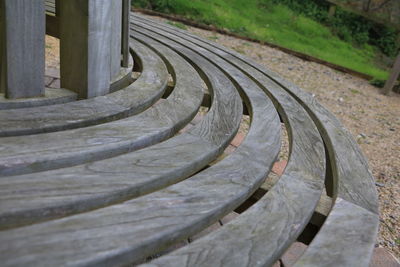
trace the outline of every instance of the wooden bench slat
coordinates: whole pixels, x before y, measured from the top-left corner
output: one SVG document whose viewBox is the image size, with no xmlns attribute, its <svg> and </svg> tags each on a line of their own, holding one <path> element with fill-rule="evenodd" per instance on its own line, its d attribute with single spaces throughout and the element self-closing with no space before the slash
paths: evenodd
<svg viewBox="0 0 400 267">
<path fill-rule="evenodd" d="M 338 165 L 334 179 L 338 181 L 337 195 L 374 213 L 378 213 L 378 204 L 376 190 L 373 176 L 368 168 L 368 164 L 360 149 L 354 140 L 338 119 L 312 97 L 313 96 L 296 86 L 296 85 L 285 80 L 275 73 L 239 53 L 235 52 L 215 43 L 169 25 L 162 25 L 178 32 L 185 33 L 193 38 L 208 44 L 216 48 L 226 51 L 227 55 L 232 55 L 240 60 L 244 63 L 254 67 L 277 83 L 281 85 L 299 101 L 310 114 L 313 118 L 319 129 L 324 141 L 328 146 L 329 153 L 334 153 L 332 160 L 332 164 Z M 148 21 L 155 23 L 142 16 L 134 14 L 143 21 Z"/>
<path fill-rule="evenodd" d="M 375 237 L 378 230 L 379 218 L 376 214 L 343 199 L 337 198 L 333 208 L 326 220 L 322 228 L 305 252 L 294 266 L 345 266 L 364 267 L 369 265 L 376 240 Z"/>
<path fill-rule="evenodd" d="M 205 265 L 218 266 L 246 265 L 257 266 L 272 265 L 298 236 L 314 212 L 321 195 L 326 167 L 328 194 L 333 194 L 333 206 L 320 230 L 298 262 L 297 266 L 323 266 L 328 265 L 363 266 L 368 265 L 377 232 L 378 221 L 376 190 L 366 162 L 357 145 L 335 117 L 315 101 L 313 97 L 266 69 L 237 53 L 169 25 L 161 24 L 140 16 L 132 16 L 132 37 L 139 42 L 133 44 L 134 50 L 143 43 L 162 58 L 176 82 L 176 86 L 167 99 L 138 115 L 96 126 L 61 132 L 37 135 L 44 144 L 44 137 L 51 137 L 50 148 L 54 151 L 56 144 L 74 133 L 77 139 L 82 138 L 77 132 L 99 135 L 93 144 L 96 162 L 55 170 L 17 176 L 1 177 L 0 186 L 5 186 L 4 202 L 0 202 L 0 226 L 2 218 L 10 221 L 0 233 L 0 261 L 4 266 L 41 265 L 98 265 L 109 266 L 141 263 L 148 256 L 166 250 L 168 254 L 151 262 L 149 266 Z M 277 110 L 287 126 L 291 145 L 289 162 L 283 175 L 261 199 L 231 222 L 176 251 L 170 251 L 181 240 L 197 234 L 234 210 L 260 187 L 279 153 L 280 141 L 280 122 Z M 240 100 L 234 86 L 238 90 L 251 117 L 250 129 L 242 144 L 230 155 L 203 168 L 226 147 L 237 130 L 242 110 Z M 120 153 L 130 152 L 119 156 L 112 155 L 113 146 L 105 145 L 98 130 L 110 131 L 106 137 L 120 137 L 112 131 L 124 126 L 128 120 L 130 135 L 126 142 L 115 149 Z M 162 142 L 166 138 L 170 137 L 193 118 L 205 96 L 212 101 L 210 110 L 201 122 L 187 131 Z M 5 217 L 8 209 L 12 209 L 13 193 L 15 197 L 15 221 L 26 219 L 33 211 L 33 225 L 18 227 Z M 79 158 L 78 149 L 71 147 L 72 154 L 65 154 L 67 141 L 62 148 L 68 162 L 66 166 L 85 163 L 85 158 Z M 62 156 L 39 169 L 45 170 L 63 166 Z M 19 138 L 35 148 L 31 150 L 43 153 L 32 140 L 39 138 L 32 135 Z M 204 94 L 200 85 L 204 80 L 211 94 Z M 57 208 L 71 216 L 58 219 Z M 138 149 L 142 145 L 147 147 L 138 151 L 124 150 L 128 147 Z M 37 171 L 24 162 L 26 172 Z M 47 155 L 31 154 L 45 161 Z M 104 151 L 108 153 L 105 160 L 100 160 Z M 14 137 L 0 140 L 18 140 Z M 39 222 L 43 219 L 54 219 L 46 222 Z M 92 152 L 87 147 L 83 153 Z M 183 88 L 188 84 L 195 88 Z M 322 140 L 327 150 L 326 157 Z M 24 155 L 20 159 L 30 159 Z"/>
<path fill-rule="evenodd" d="M 156 251 L 177 240 L 188 236 L 204 228 L 230 211 L 246 199 L 260 185 L 275 159 L 278 153 L 280 145 L 280 126 L 279 118 L 272 103 L 258 87 L 244 76 L 235 76 L 236 80 L 241 83 L 251 104 L 253 115 L 250 130 L 244 142 L 234 153 L 222 161 L 184 181 L 157 192 L 132 200 L 95 211 L 77 215 L 62 219 L 6 231 L 0 234 L 0 238 L 8 244 L 6 249 L 1 251 L 1 255 L 7 255 L 8 250 L 14 251 L 15 259 L 8 259 L 5 264 L 21 264 L 25 261 L 39 260 L 48 264 L 56 264 L 68 258 L 70 264 L 122 264 L 137 260 Z M 36 249 L 33 251 L 22 249 L 25 245 Z M 15 255 L 24 250 L 24 255 Z M 247 156 L 254 155 L 254 159 Z M 25 240 L 21 243 L 23 235 Z"/>
<path fill-rule="evenodd" d="M 21 176 L 3 177 L 0 181 L 0 228 L 9 228 L 84 211 L 112 204 L 150 192 L 176 182 L 198 171 L 219 155 L 229 143 L 237 132 L 240 123 L 242 112 L 242 103 L 234 85 L 220 70 L 201 57 L 182 47 L 178 50 L 188 56 L 199 70 L 204 71 L 213 93 L 213 100 L 210 110 L 201 122 L 186 133 L 180 135 L 161 143 L 133 153 L 97 162 L 70 168 Z M 151 40 L 136 32 L 135 36 L 150 44 Z M 112 185 L 108 184 L 112 176 Z M 219 133 L 218 137 L 215 132 Z"/>
<path fill-rule="evenodd" d="M 2 73 L 1 75 L 0 92 L 4 93 L 7 98 L 12 99 L 35 97 L 39 97 L 44 95 L 45 49 L 45 7 L 42 0 L 32 0 L 28 1 L 20 0 L 2 0 L 1 9 L 3 20 L 0 24 L 2 24 L 3 30 L 0 36 L 0 41 L 3 42 L 0 59 L 6 67 L 1 68 Z M 1 124 L 0 129 L 6 127 Z M 22 34 L 25 38 L 20 38 Z"/>
<path fill-rule="evenodd" d="M 0 94 L 0 110 L 27 108 L 42 106 L 59 104 L 71 102 L 77 100 L 77 95 L 69 90 L 64 89 L 46 88 L 45 91 L 44 97 L 31 98 L 27 99 L 5 99 L 4 95 Z"/>
<path fill-rule="evenodd" d="M 5 144 L 0 152 L 0 172 L 1 176 L 21 174 L 34 171 L 39 171 L 70 166 L 101 159 L 107 158 L 141 148 L 167 138 L 173 135 L 194 117 L 201 104 L 203 95 L 200 78 L 195 70 L 185 61 L 172 51 L 159 46 L 160 49 L 164 49 L 163 53 L 178 70 L 175 89 L 168 98 L 151 108 L 137 115 L 119 120 L 94 126 L 60 132 L 36 135 L 24 136 L 24 145 L 21 144 L 20 138 L 16 137 L 2 138 Z M 143 75 L 134 83 L 132 88 L 141 88 L 146 89 L 150 86 L 156 90 L 156 95 L 160 93 L 160 85 L 164 86 L 164 78 L 161 84 L 154 80 L 157 76 L 149 71 L 148 75 Z M 123 99 L 128 96 L 117 91 L 119 104 L 123 106 L 125 102 L 130 103 L 131 99 Z M 147 52 L 147 56 L 150 61 L 150 56 L 155 57 L 154 53 Z M 140 90 L 135 94 L 147 94 Z M 166 74 L 163 69 L 162 75 Z M 93 107 L 89 106 L 89 110 Z"/>
<path fill-rule="evenodd" d="M 370 219 L 365 222 L 364 227 L 359 228 L 364 222 L 362 219 L 350 223 L 344 227 L 345 231 L 358 231 L 353 237 L 359 242 L 361 237 L 364 242 L 355 250 L 351 249 L 353 245 L 349 239 L 341 239 L 340 242 L 335 242 L 336 238 L 333 234 L 336 231 L 341 231 L 341 223 L 330 224 L 331 221 L 335 221 L 342 212 L 341 207 L 336 201 L 332 208 L 331 214 L 338 214 L 333 217 L 328 216 L 326 225 L 323 226 L 309 248 L 312 254 L 325 246 L 332 248 L 332 253 L 324 250 L 323 261 L 318 262 L 319 266 L 335 262 L 338 256 L 335 252 L 340 251 L 344 248 L 348 248 L 347 252 L 352 252 L 352 255 L 348 255 L 348 262 L 350 266 L 364 266 L 369 260 L 374 244 L 379 222 L 378 211 L 378 203 L 376 189 L 374 185 L 374 179 L 369 171 L 367 162 L 350 134 L 334 116 L 314 99 L 311 95 L 300 89 L 295 85 L 283 79 L 278 75 L 236 52 L 228 51 L 228 53 L 241 60 L 244 64 L 248 64 L 256 68 L 281 85 L 297 99 L 312 116 L 320 131 L 328 150 L 333 168 L 333 178 L 336 185 L 334 192 L 334 199 L 341 200 L 354 204 L 359 209 L 366 209 L 363 211 L 358 211 Z M 220 49 L 226 50 L 221 46 L 193 35 L 191 36 Z M 351 208 L 345 212 L 351 214 Z M 364 229 L 369 231 L 363 232 Z"/>
<path fill-rule="evenodd" d="M 242 266 L 263 266 L 273 264 L 302 231 L 308 222 L 319 200 L 323 187 L 325 175 L 324 147 L 318 131 L 312 120 L 301 106 L 282 89 L 256 70 L 243 64 L 239 61 L 223 52 L 208 46 L 176 31 L 170 30 L 151 23 L 143 23 L 139 20 L 134 19 L 134 23 L 152 31 L 169 37 L 180 43 L 184 43 L 189 47 L 197 45 L 206 48 L 207 50 L 197 47 L 196 50 L 202 53 L 225 69 L 229 69 L 226 65 L 230 63 L 240 68 L 263 85 L 269 92 L 281 108 L 281 117 L 285 118 L 289 126 L 289 134 L 291 138 L 291 153 L 289 162 L 282 177 L 274 187 L 257 203 L 227 227 L 213 233 L 207 237 L 165 257 L 155 261 L 160 266 L 165 266 L 168 259 L 173 259 L 170 263 L 174 265 L 178 255 L 185 258 L 186 266 L 231 266 L 235 264 Z M 219 60 L 218 56 L 228 61 L 227 63 Z"/>
<path fill-rule="evenodd" d="M 123 89 L 105 96 L 96 98 L 63 104 L 50 106 L 45 106 L 15 110 L 0 110 L 0 137 L 26 135 L 64 130 L 88 126 L 129 116 L 139 113 L 157 101 L 164 91 L 167 85 L 168 75 L 163 62 L 150 53 L 138 48 L 143 58 L 144 65 L 144 72 L 138 81 Z"/>
</svg>

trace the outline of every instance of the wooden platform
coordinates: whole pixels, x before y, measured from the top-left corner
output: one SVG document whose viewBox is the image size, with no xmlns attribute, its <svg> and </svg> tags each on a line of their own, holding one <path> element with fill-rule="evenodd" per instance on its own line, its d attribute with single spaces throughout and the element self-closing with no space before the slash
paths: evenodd
<svg viewBox="0 0 400 267">
<path fill-rule="evenodd" d="M 311 95 L 241 55 L 169 25 L 159 23 L 132 13 L 130 42 L 136 72 L 140 72 L 140 77 L 127 87 L 104 96 L 61 104 L 29 108 L 0 110 L 0 266 L 114 266 L 136 264 L 151 266 L 272 266 L 290 246 L 302 236 L 312 222 L 317 233 L 311 235 L 312 241 L 295 265 L 300 266 L 368 266 L 377 234 L 379 218 L 375 185 L 367 164 L 356 143 L 336 118 L 317 102 Z M 275 181 L 265 180 L 278 156 L 281 143 L 281 120 L 289 131 L 290 153 L 288 163 L 282 176 Z M 251 122 L 245 139 L 235 151 L 226 157 L 221 157 L 238 132 L 244 110 L 250 114 Z M 251 199 L 258 200 L 233 220 L 189 243 L 178 245 L 220 221 Z M 209 108 L 200 121 L 196 119 L 202 105 Z M 47 10 L 51 15 L 55 6 L 48 0 Z M 314 220 L 316 214 L 320 217 L 317 224 Z"/>
</svg>

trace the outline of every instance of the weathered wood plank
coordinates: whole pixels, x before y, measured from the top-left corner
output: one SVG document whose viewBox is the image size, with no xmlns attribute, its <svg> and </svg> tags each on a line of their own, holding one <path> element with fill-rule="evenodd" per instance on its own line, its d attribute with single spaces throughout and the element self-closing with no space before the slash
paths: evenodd
<svg viewBox="0 0 400 267">
<path fill-rule="evenodd" d="M 3 32 L 3 41 L 2 74 L 1 92 L 4 92 L 6 97 L 12 99 L 43 96 L 45 87 L 44 82 L 45 60 L 44 49 L 45 51 L 45 9 L 43 0 L 33 0 L 29 1 L 19 0 L 2 0 Z"/>
<path fill-rule="evenodd" d="M 0 110 L 13 109 L 26 108 L 42 106 L 60 104 L 69 102 L 77 100 L 77 95 L 69 90 L 63 89 L 46 88 L 45 93 L 43 97 L 32 98 L 26 99 L 27 98 L 21 99 L 5 99 L 4 95 L 0 94 Z"/>
<path fill-rule="evenodd" d="M 346 130 L 336 118 L 324 108 L 310 95 L 301 90 L 296 86 L 284 80 L 276 74 L 266 69 L 249 59 L 244 57 L 238 53 L 230 51 L 228 53 L 240 59 L 244 63 L 253 66 L 281 85 L 298 99 L 298 100 L 312 116 L 318 127 L 327 146 L 333 168 L 333 179 L 335 179 L 335 195 L 368 211 L 378 214 L 377 201 L 377 196 L 373 178 L 368 168 L 368 165 L 359 148 L 351 137 L 350 133 Z M 360 258 L 370 254 L 373 246 L 373 240 L 378 233 L 375 231 L 369 231 L 368 236 L 369 244 L 365 244 L 351 256 L 353 259 Z M 326 240 L 326 246 L 333 246 L 338 245 L 334 248 L 339 250 L 343 243 L 329 243 L 329 228 L 325 235 L 324 226 L 320 231 L 320 240 Z M 377 229 L 378 221 L 373 219 L 367 227 L 371 229 Z M 329 253 L 324 256 L 327 261 L 336 257 L 335 253 Z M 212 43 L 204 39 L 203 41 L 219 49 L 225 49 L 220 46 Z M 341 224 L 335 224 L 335 228 L 340 231 Z M 336 209 L 334 205 L 332 212 Z M 201 39 L 198 37 L 192 36 L 194 38 Z M 362 220 L 357 223 L 362 224 Z"/>
<path fill-rule="evenodd" d="M 117 76 L 120 71 L 121 65 L 121 57 L 122 35 L 122 11 L 123 5 L 122 0 L 115 0 L 111 2 L 111 39 L 110 52 L 111 58 L 110 62 L 111 66 L 110 77 L 111 81 L 115 76 Z"/>
<path fill-rule="evenodd" d="M 260 185 L 278 153 L 280 144 L 279 140 L 280 126 L 279 118 L 272 103 L 255 84 L 241 88 L 245 93 L 253 112 L 252 123 L 247 137 L 240 147 L 230 156 L 217 164 L 182 182 L 155 193 L 106 208 L 54 221 L 3 232 L 0 238 L 8 242 L 7 248 L 0 247 L 1 255 L 7 255 L 6 251 L 11 250 L 18 253 L 24 249 L 15 249 L 28 245 L 35 248 L 35 252 L 31 250 L 25 250 L 24 256 L 20 257 L 14 254 L 13 259 L 5 259 L 4 264 L 22 264 L 28 260 L 34 261 L 39 260 L 48 264 L 62 263 L 67 256 L 70 264 L 126 264 L 153 253 L 178 239 L 187 237 L 193 233 L 204 228 L 233 209 L 243 201 Z M 251 79 L 239 73 L 233 77 L 238 81 L 251 83 Z M 28 242 L 20 243 L 20 234 L 24 234 Z M 65 235 L 59 231 L 59 227 L 63 227 Z M 102 252 L 110 250 L 114 251 L 106 255 Z M 47 236 L 45 245 L 44 238 L 45 231 Z M 46 249 L 46 253 L 41 254 L 42 249 Z M 71 246 L 72 242 L 76 245 Z"/>
<path fill-rule="evenodd" d="M 130 15 L 131 1 L 129 0 L 123 0 L 123 4 L 122 23 L 122 44 L 121 48 L 122 56 L 122 66 L 126 68 L 129 63 L 129 46 L 130 26 Z"/>
<path fill-rule="evenodd" d="M 76 164 L 84 162 L 79 153 L 94 153 L 96 161 L 103 152 L 110 158 L 116 150 L 121 153 L 137 149 L 143 142 L 150 145 L 172 135 L 192 117 L 200 104 L 202 96 L 199 74 L 209 87 L 212 103 L 211 108 L 203 121 L 184 133 L 159 144 L 113 158 L 68 168 L 18 176 L 0 178 L 0 223 L 7 221 L 2 227 L 15 227 L 21 219 L 23 224 L 38 223 L 34 225 L 0 231 L 0 260 L 4 266 L 20 266 L 28 264 L 55 265 L 122 265 L 140 263 L 142 259 L 198 232 L 217 221 L 242 203 L 260 186 L 278 154 L 280 123 L 273 102 L 288 126 L 291 143 L 291 156 L 284 175 L 261 200 L 240 216 L 220 229 L 179 250 L 152 262 L 174 265 L 246 265 L 256 266 L 272 263 L 297 236 L 309 220 L 321 193 L 325 171 L 323 139 L 328 150 L 334 181 L 334 206 L 321 230 L 298 264 L 320 266 L 338 262 L 352 266 L 366 265 L 376 236 L 378 217 L 375 209 L 373 185 L 366 163 L 354 142 L 333 116 L 301 90 L 240 55 L 177 29 L 141 18 L 135 21 L 132 34 L 139 41 L 132 44 L 136 51 L 144 43 L 161 55 L 175 80 L 175 88 L 167 99 L 138 116 L 102 125 L 64 132 L 40 135 L 37 145 L 34 141 L 35 136 L 25 136 L 26 145 L 46 164 L 52 154 L 38 149 L 47 137 L 53 152 L 57 149 L 51 142 L 62 142 L 61 148 L 69 160 L 76 160 Z M 240 117 L 241 105 L 233 84 L 237 87 L 252 117 L 249 133 L 239 148 L 228 157 L 190 177 L 221 152 L 236 131 Z M 44 220 L 77 213 L 86 212 L 61 219 L 39 223 Z M 20 165 L 27 171 L 37 171 L 38 164 L 32 170 L 27 162 Z M 108 138 L 121 138 L 127 130 L 126 139 L 108 142 Z M 343 160 L 351 161 L 358 168 L 353 170 Z M 19 158 L 8 158 L 11 165 Z M 352 251 L 353 238 L 358 246 Z M 179 117 L 176 113 L 186 113 L 186 117 Z M 184 88 L 188 84 L 199 88 Z M 80 131 L 83 135 L 69 136 Z M 93 144 L 93 150 L 84 148 Z M 148 193 L 161 188 L 165 189 L 152 193 Z M 69 155 L 67 145 L 72 147 Z M 360 221 L 366 225 L 359 228 Z M 372 197 L 368 203 L 365 198 Z"/>
<path fill-rule="evenodd" d="M 6 36 L 5 35 L 5 20 L 4 22 L 5 16 L 5 9 L 4 5 L 5 3 L 4 1 L 0 1 L 0 93 L 5 93 L 6 85 L 6 67 L 5 69 L 6 59 L 5 40 Z"/>
<path fill-rule="evenodd" d="M 175 52 L 156 43 L 150 45 L 155 49 L 162 51 L 163 55 L 175 69 L 176 77 L 175 89 L 167 99 L 139 114 L 128 118 L 83 128 L 55 133 L 25 136 L 22 145 L 19 137 L 3 138 L 5 144 L 0 153 L 0 176 L 20 174 L 35 171 L 39 171 L 70 166 L 96 160 L 107 158 L 130 151 L 139 149 L 165 139 L 173 135 L 193 118 L 199 109 L 203 95 L 200 77 L 194 68 Z M 133 85 L 141 87 L 153 86 L 154 74 L 150 72 L 147 77 L 143 77 L 140 82 L 136 81 Z M 129 104 L 132 99 L 118 90 L 119 97 L 117 99 L 122 107 L 125 102 Z M 140 42 L 135 45 L 140 47 Z"/>
<path fill-rule="evenodd" d="M 149 31 L 167 36 L 176 42 L 183 43 L 189 48 L 197 45 L 196 49 L 226 70 L 230 70 L 229 63 L 234 65 L 250 77 L 254 78 L 263 88 L 269 92 L 282 109 L 280 113 L 289 126 L 289 135 L 291 139 L 291 153 L 288 165 L 283 176 L 268 194 L 236 220 L 230 228 L 222 229 L 194 244 L 182 249 L 176 253 L 172 253 L 171 258 L 175 262 L 177 253 L 186 259 L 186 266 L 215 266 L 222 265 L 231 266 L 235 264 L 242 266 L 263 266 L 273 264 L 285 250 L 297 237 L 308 222 L 316 206 L 322 192 L 325 172 L 324 151 L 322 140 L 317 129 L 312 120 L 303 108 L 281 88 L 255 69 L 248 67 L 233 57 L 229 57 L 226 53 L 196 41 L 183 34 L 160 27 L 152 27 L 148 24 L 142 23 L 138 20 L 134 20 L 135 24 L 147 29 L 140 32 Z M 165 266 L 164 259 L 157 261 L 160 266 Z M 243 256 L 251 254 L 250 258 Z M 273 233 L 269 229 L 276 229 Z M 204 258 L 200 255 L 209 255 Z"/>
<path fill-rule="evenodd" d="M 206 76 L 213 94 L 213 105 L 203 120 L 187 133 L 178 136 L 161 143 L 133 153 L 97 162 L 71 168 L 21 176 L 3 177 L 0 181 L 0 228 L 8 228 L 84 211 L 138 196 L 177 182 L 201 169 L 220 154 L 231 141 L 238 129 L 241 118 L 242 104 L 235 87 L 232 83 L 220 70 L 198 55 L 183 47 L 178 47 L 180 52 L 192 61 Z M 150 45 L 152 41 L 138 34 L 134 34 Z M 220 138 L 215 138 L 216 134 L 212 131 L 218 131 Z M 112 186 L 108 183 L 111 176 L 113 180 Z M 28 187 L 28 191 L 24 190 L 21 186 Z"/>
<path fill-rule="evenodd" d="M 378 215 L 352 203 L 342 199 L 338 198 L 335 205 L 322 228 L 305 252 L 294 266 L 349 266 L 360 267 L 369 266 L 375 242 L 375 237 L 378 231 L 379 217 Z"/>
<path fill-rule="evenodd" d="M 15 136 L 49 132 L 78 128 L 119 119 L 136 114 L 144 110 L 153 104 L 161 97 L 167 86 L 168 78 L 168 73 L 165 64 L 157 55 L 142 45 L 135 50 L 139 53 L 138 61 L 142 62 L 143 67 L 143 71 L 139 79 L 130 85 L 123 89 L 105 96 L 61 105 L 53 106 L 39 107 L 21 110 L 4 110 L 0 111 L 0 136 Z"/>
<path fill-rule="evenodd" d="M 331 210 L 333 203 L 333 202 L 332 198 L 326 195 L 326 192 L 323 192 L 318 203 L 314 213 L 310 220 L 310 223 L 320 227 L 322 226 L 326 218 Z M 261 195 L 263 195 L 270 190 L 271 190 L 272 186 L 279 180 L 279 176 L 278 179 L 272 182 L 267 179 L 265 183 L 261 186 L 259 190 Z M 255 196 L 257 200 L 261 199 L 261 197 Z"/>
<path fill-rule="evenodd" d="M 91 98 L 107 94 L 109 90 L 111 78 L 111 49 L 112 27 L 110 22 L 112 18 L 112 3 L 116 1 L 102 0 L 71 0 L 67 1 L 60 1 L 60 55 L 61 85 L 62 87 L 76 92 L 80 98 Z"/>
<path fill-rule="evenodd" d="M 261 94 L 257 99 L 258 104 L 254 103 L 254 107 L 260 117 L 254 116 L 255 123 L 247 138 L 238 150 L 225 160 L 215 165 L 185 181 L 158 192 L 117 205 L 72 217 L 7 231 L 0 232 L 0 239 L 8 246 L 0 245 L 0 257 L 4 266 L 13 265 L 24 265 L 28 260 L 31 264 L 37 262 L 53 265 L 62 264 L 67 258 L 70 265 L 85 264 L 101 264 L 115 265 L 126 264 L 151 254 L 175 241 L 188 236 L 210 224 L 227 213 L 244 200 L 254 191 L 264 178 L 267 165 L 271 166 L 278 152 L 277 146 L 279 137 L 275 132 L 279 125 L 279 117 L 275 114 L 273 104 L 267 101 Z M 249 153 L 255 155 L 257 160 L 248 157 Z M 261 130 L 270 128 L 272 132 Z M 13 257 L 8 257 L 12 251 Z M 220 190 L 227 193 L 222 195 Z"/>
<path fill-rule="evenodd" d="M 307 93 L 295 85 L 283 79 L 278 75 L 240 54 L 225 48 L 213 42 L 185 32 L 169 25 L 162 24 L 162 26 L 178 32 L 183 32 L 195 39 L 199 40 L 221 50 L 226 51 L 226 55 L 232 55 L 240 60 L 245 64 L 252 66 L 280 85 L 297 99 L 311 115 L 328 147 L 328 151 L 333 167 L 335 181 L 337 181 L 336 195 L 341 197 L 346 200 L 367 209 L 374 213 L 378 213 L 378 204 L 376 190 L 373 176 L 369 170 L 367 162 L 360 149 L 348 131 L 343 126 L 338 119 L 312 97 L 311 94 Z M 140 17 L 141 22 L 146 21 L 157 23 L 139 15 L 133 17 Z"/>
</svg>

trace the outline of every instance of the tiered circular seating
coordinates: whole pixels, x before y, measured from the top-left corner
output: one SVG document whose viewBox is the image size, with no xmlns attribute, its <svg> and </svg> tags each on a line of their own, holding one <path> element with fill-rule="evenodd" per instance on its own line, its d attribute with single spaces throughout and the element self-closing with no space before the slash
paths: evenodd
<svg viewBox="0 0 400 267">
<path fill-rule="evenodd" d="M 296 241 L 310 222 L 322 195 L 332 198 L 332 207 L 324 222 L 295 266 L 367 266 L 374 246 L 379 220 L 374 180 L 358 147 L 347 130 L 309 94 L 252 61 L 235 52 L 171 26 L 156 22 L 136 14 L 131 15 L 131 47 L 135 60 L 135 69 L 141 72 L 139 78 L 127 87 L 105 96 L 61 104 L 19 109 L 0 110 L 0 261 L 2 266 L 117 266 L 143 263 L 147 266 L 269 266 L 275 263 L 292 243 Z M 281 143 L 281 119 L 289 133 L 290 151 L 288 164 L 282 176 L 261 199 L 226 225 L 178 249 L 171 249 L 183 240 L 195 235 L 237 209 L 257 191 L 264 182 L 279 154 Z M 238 132 L 244 110 L 248 111 L 251 120 L 249 129 L 242 144 L 227 157 L 224 152 Z M 209 95 L 211 99 L 206 114 L 198 121 L 201 105 Z M 174 80 L 171 87 L 167 90 L 169 76 Z M 50 0 L 47 12 L 53 12 Z"/>
</svg>

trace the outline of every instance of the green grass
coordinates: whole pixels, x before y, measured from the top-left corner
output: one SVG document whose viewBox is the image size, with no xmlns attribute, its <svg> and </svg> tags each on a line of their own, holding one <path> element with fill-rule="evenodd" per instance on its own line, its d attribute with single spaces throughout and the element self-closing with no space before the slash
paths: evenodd
<svg viewBox="0 0 400 267">
<path fill-rule="evenodd" d="M 268 0 L 194 0 L 190 1 L 186 0 L 157 0 L 158 4 L 153 6 L 160 11 L 168 12 L 184 16 L 188 18 L 202 23 L 211 24 L 238 34 L 259 40 L 266 41 L 300 52 L 370 75 L 377 79 L 386 79 L 388 75 L 388 71 L 377 66 L 374 62 L 377 51 L 375 47 L 368 45 L 364 45 L 364 47 L 356 47 L 351 44 L 341 40 L 337 37 L 326 27 L 312 20 L 301 15 L 297 15 L 286 6 L 273 4 Z M 134 2 L 142 2 L 147 0 L 143 0 Z M 258 4 L 263 1 L 262 5 Z"/>
<path fill-rule="evenodd" d="M 174 26 L 181 29 L 186 30 L 187 28 L 187 26 L 179 22 L 168 21 L 167 23 L 170 25 Z"/>
</svg>

